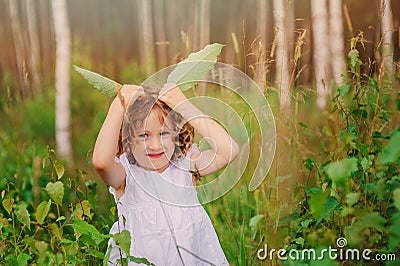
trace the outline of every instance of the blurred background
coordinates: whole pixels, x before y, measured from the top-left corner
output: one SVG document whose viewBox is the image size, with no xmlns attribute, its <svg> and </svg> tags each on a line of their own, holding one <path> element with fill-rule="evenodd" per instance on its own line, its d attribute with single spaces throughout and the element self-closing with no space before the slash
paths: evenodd
<svg viewBox="0 0 400 266">
<path fill-rule="evenodd" d="M 7 182 L 14 182 L 17 189 L 14 194 L 33 208 L 45 196 L 37 187 L 44 186 L 52 171 L 46 171 L 42 158 L 52 158 L 63 163 L 69 176 L 79 176 L 87 186 L 87 180 L 100 181 L 90 164 L 91 150 L 100 127 L 105 117 L 110 100 L 94 89 L 71 68 L 73 64 L 95 71 L 120 83 L 140 83 L 153 73 L 169 65 L 177 63 L 211 42 L 225 44 L 218 61 L 237 67 L 256 81 L 268 99 L 276 119 L 278 138 L 275 160 L 267 180 L 256 194 L 246 192 L 246 176 L 226 198 L 206 208 L 216 220 L 216 227 L 229 259 L 238 264 L 251 259 L 261 242 L 270 239 L 277 247 L 286 240 L 287 247 L 296 238 L 287 227 L 282 235 L 277 233 L 281 219 L 295 209 L 299 201 L 296 185 L 317 186 L 323 178 L 322 167 L 335 160 L 354 155 L 349 150 L 354 140 L 359 137 L 367 143 L 377 134 L 389 136 L 399 126 L 400 1 L 378 0 L 127 0 L 112 1 L 102 0 L 0 0 L 0 7 L 0 167 L 0 176 L 6 180 L 0 187 L 6 192 Z M 93 203 L 100 207 L 97 214 L 103 222 L 97 226 L 106 232 L 114 219 L 109 211 L 113 200 L 107 193 L 104 183 L 100 183 L 96 192 L 106 196 Z M 328 240 L 340 235 L 338 229 L 334 229 Z M 195 87 L 194 94 L 211 93 Z M 251 145 L 257 147 L 259 140 L 256 133 Z M 343 128 L 352 134 L 360 134 L 343 137 Z M 51 157 L 48 147 L 55 150 L 56 157 Z M 257 160 L 249 163 L 249 173 Z M 337 101 L 339 96 L 344 98 L 344 102 Z M 357 129 L 351 130 L 352 122 Z M 64 207 L 66 213 L 72 210 Z M 229 230 L 223 224 L 230 224 Z M 235 241 L 239 237 L 243 243 Z"/>
</svg>

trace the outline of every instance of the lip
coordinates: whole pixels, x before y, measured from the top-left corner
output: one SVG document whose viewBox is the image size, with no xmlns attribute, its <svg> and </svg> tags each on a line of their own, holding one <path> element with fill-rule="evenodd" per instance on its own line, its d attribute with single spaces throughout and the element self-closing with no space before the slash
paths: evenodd
<svg viewBox="0 0 400 266">
<path fill-rule="evenodd" d="M 159 152 L 161 153 L 147 154 L 147 156 L 152 159 L 157 159 L 164 155 L 164 152 Z"/>
</svg>

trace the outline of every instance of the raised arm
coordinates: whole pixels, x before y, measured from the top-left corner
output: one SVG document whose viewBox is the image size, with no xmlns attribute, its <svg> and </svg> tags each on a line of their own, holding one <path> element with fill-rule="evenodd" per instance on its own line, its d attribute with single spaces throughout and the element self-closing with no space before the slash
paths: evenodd
<svg viewBox="0 0 400 266">
<path fill-rule="evenodd" d="M 120 131 L 122 124 L 126 106 L 131 98 L 139 96 L 143 91 L 137 89 L 140 87 L 133 85 L 124 85 L 121 89 L 118 95 L 111 104 L 104 122 L 97 137 L 93 152 L 92 163 L 94 167 L 106 184 L 115 188 L 118 194 L 123 193 L 125 188 L 125 180 L 126 176 L 124 168 L 119 164 L 114 161 L 118 148 L 118 143 Z"/>
<path fill-rule="evenodd" d="M 212 148 L 212 150 L 207 150 L 191 156 L 191 170 L 197 170 L 200 175 L 202 176 L 210 174 L 224 167 L 234 159 L 239 154 L 239 148 L 237 144 L 224 129 L 224 128 L 211 118 L 203 113 L 191 103 L 187 99 L 178 87 L 170 88 L 171 85 L 165 85 L 161 92 L 160 99 L 170 106 L 175 111 L 181 114 L 197 131 L 203 138 L 205 138 Z"/>
</svg>

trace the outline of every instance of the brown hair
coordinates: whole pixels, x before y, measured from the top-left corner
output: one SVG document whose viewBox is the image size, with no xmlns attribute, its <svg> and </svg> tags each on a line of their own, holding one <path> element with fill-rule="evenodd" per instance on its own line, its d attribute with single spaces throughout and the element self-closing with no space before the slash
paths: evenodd
<svg viewBox="0 0 400 266">
<path fill-rule="evenodd" d="M 175 150 L 171 160 L 178 160 L 185 156 L 193 143 L 194 133 L 194 128 L 190 123 L 185 121 L 181 115 L 173 110 L 165 103 L 159 100 L 158 97 L 159 88 L 151 86 L 143 86 L 144 95 L 137 98 L 126 110 L 122 126 L 121 127 L 119 139 L 117 156 L 118 156 L 125 152 L 130 163 L 136 163 L 131 150 L 132 145 L 135 145 L 137 138 L 137 129 L 141 127 L 150 113 L 152 111 L 156 111 L 162 125 L 167 119 L 176 135 L 175 140 Z"/>
</svg>

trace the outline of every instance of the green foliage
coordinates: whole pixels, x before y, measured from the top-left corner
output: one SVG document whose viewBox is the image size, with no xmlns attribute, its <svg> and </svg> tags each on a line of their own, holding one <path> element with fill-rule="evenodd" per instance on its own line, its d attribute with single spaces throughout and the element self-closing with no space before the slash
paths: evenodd
<svg viewBox="0 0 400 266">
<path fill-rule="evenodd" d="M 116 96 L 118 91 L 122 86 L 122 85 L 112 80 L 94 72 L 79 67 L 75 65 L 74 64 L 74 69 L 84 77 L 91 85 L 97 89 L 102 93 L 108 97 L 112 98 Z"/>
<path fill-rule="evenodd" d="M 167 83 L 173 83 L 178 85 L 182 91 L 186 91 L 198 83 L 198 81 L 202 80 L 205 76 L 212 68 L 216 61 L 224 45 L 216 43 L 214 44 L 208 45 L 203 49 L 195 53 L 191 53 L 188 58 L 177 64 L 176 68 L 168 75 L 167 79 Z"/>
<path fill-rule="evenodd" d="M 34 197 L 26 201 L 24 194 L 26 189 L 30 190 L 26 183 L 20 184 L 25 175 L 20 176 L 21 170 L 8 177 L 4 171 L 4 178 L 1 186 L 2 206 L 3 210 L 0 214 L 0 265 L 29 265 L 33 264 L 42 265 L 92 265 L 101 263 L 107 246 L 109 226 L 96 217 L 96 213 L 89 200 L 95 204 L 93 197 L 97 192 L 91 188 L 93 181 L 82 184 L 83 179 L 76 183 L 76 178 L 66 177 L 71 174 L 66 172 L 63 165 L 57 161 L 54 150 L 48 148 L 43 158 L 36 156 L 28 157 L 24 170 L 33 169 L 37 187 L 42 183 L 41 188 L 33 189 Z M 65 192 L 73 192 L 76 198 L 67 197 Z M 9 166 L 14 169 L 14 161 L 9 158 Z M 63 209 L 63 203 L 69 207 Z"/>
<path fill-rule="evenodd" d="M 190 54 L 187 59 L 183 60 L 167 77 L 167 83 L 172 83 L 180 85 L 180 89 L 184 91 L 189 89 L 198 83 L 211 69 L 215 63 L 224 45 L 215 43 L 215 44 L 208 45 L 203 49 L 197 52 Z M 79 73 L 94 87 L 107 96 L 111 98 L 115 97 L 122 85 L 108 78 L 96 73 L 79 67 L 74 65 L 74 69 Z"/>
</svg>

